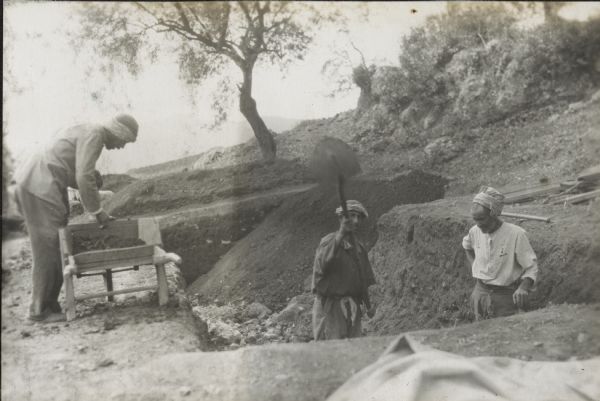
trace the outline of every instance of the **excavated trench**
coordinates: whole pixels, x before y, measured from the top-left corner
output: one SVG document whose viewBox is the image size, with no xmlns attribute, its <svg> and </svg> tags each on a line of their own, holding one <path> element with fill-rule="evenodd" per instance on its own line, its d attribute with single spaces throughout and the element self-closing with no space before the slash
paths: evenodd
<svg viewBox="0 0 600 401">
<path fill-rule="evenodd" d="M 461 245 L 462 238 L 473 223 L 469 215 L 470 197 L 443 199 L 444 180 L 439 177 L 419 172 L 411 172 L 387 180 L 367 179 L 356 180 L 348 189 L 349 197 L 361 200 L 370 212 L 370 220 L 362 232 L 378 281 L 372 295 L 378 306 L 377 315 L 364 325 L 366 335 L 393 335 L 412 330 L 445 328 L 472 322 L 468 301 L 473 284 Z M 313 298 L 309 291 L 313 256 L 320 237 L 336 228 L 336 220 L 332 213 L 336 205 L 336 198 L 315 188 L 284 200 L 280 206 L 272 209 L 254 230 L 236 242 L 207 273 L 200 276 L 186 289 L 208 342 L 208 348 L 218 350 L 234 349 L 247 344 L 261 344 L 283 342 L 305 342 L 311 340 L 311 311 Z M 552 223 L 504 219 L 522 226 L 527 232 L 540 264 L 539 282 L 533 290 L 528 309 L 533 310 L 561 303 L 600 303 L 599 247 L 600 229 L 600 211 L 591 212 L 584 206 L 565 208 L 544 204 L 506 208 L 510 212 L 550 216 Z"/>
<path fill-rule="evenodd" d="M 367 332 L 377 335 L 395 334 L 407 330 L 438 328 L 452 326 L 473 321 L 469 306 L 469 299 L 474 283 L 461 245 L 462 239 L 473 223 L 469 214 L 471 196 L 441 200 L 426 204 L 397 206 L 379 219 L 379 241 L 369 254 L 379 282 L 374 299 L 380 306 L 376 315 L 367 326 Z M 598 214 L 593 218 L 585 206 L 576 206 L 566 209 L 561 206 L 531 205 L 504 209 L 518 213 L 547 216 L 551 217 L 551 223 L 503 218 L 507 222 L 517 224 L 527 231 L 530 242 L 536 253 L 540 270 L 537 283 L 531 293 L 528 310 L 543 308 L 550 304 L 571 303 L 591 303 L 600 301 L 600 290 L 599 259 L 597 253 L 600 230 Z"/>
<path fill-rule="evenodd" d="M 339 202 L 335 190 L 316 187 L 285 199 L 279 207 L 273 208 L 256 228 L 241 238 L 220 257 L 212 269 L 199 277 L 188 286 L 187 292 L 192 301 L 195 314 L 206 327 L 215 349 L 228 349 L 246 344 L 260 344 L 270 342 L 292 342 L 309 341 L 312 337 L 310 325 L 310 310 L 313 298 L 309 292 L 314 253 L 321 237 L 336 229 L 338 224 L 334 212 Z M 443 197 L 446 180 L 439 176 L 417 171 L 410 171 L 387 178 L 363 177 L 351 181 L 346 189 L 348 199 L 358 199 L 365 205 L 370 215 L 360 234 L 367 248 L 371 249 L 378 242 L 377 219 L 396 205 L 426 202 Z"/>
<path fill-rule="evenodd" d="M 186 292 L 204 349 L 219 350 L 233 349 L 248 344 L 310 341 L 312 337 L 310 281 L 314 252 L 321 237 L 337 228 L 337 220 L 333 212 L 338 203 L 335 191 L 312 187 L 288 192 L 284 190 L 222 207 L 184 210 L 159 217 L 165 249 L 183 256 L 181 271 L 187 285 Z M 386 178 L 361 177 L 350 182 L 347 189 L 348 198 L 361 200 L 371 215 L 360 234 L 367 248 L 378 280 L 372 295 L 379 308 L 374 318 L 364 323 L 365 335 L 392 335 L 409 330 L 442 328 L 472 322 L 468 302 L 473 283 L 460 242 L 472 224 L 469 214 L 470 197 L 443 199 L 446 182 L 442 177 L 418 171 L 412 171 Z M 578 206 L 566 208 L 544 205 L 512 207 L 510 211 L 553 217 L 550 224 L 531 221 L 515 222 L 526 229 L 539 260 L 541 277 L 531 296 L 530 309 L 543 308 L 552 303 L 600 303 L 599 259 L 600 211 Z"/>
</svg>

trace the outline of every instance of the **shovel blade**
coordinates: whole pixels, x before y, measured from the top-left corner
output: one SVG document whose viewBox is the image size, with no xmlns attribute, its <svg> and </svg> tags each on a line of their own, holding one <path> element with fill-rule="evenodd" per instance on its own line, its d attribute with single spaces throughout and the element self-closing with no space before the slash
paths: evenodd
<svg viewBox="0 0 600 401">
<path fill-rule="evenodd" d="M 325 137 L 315 146 L 310 163 L 310 168 L 315 178 L 322 182 L 336 184 L 341 177 L 344 180 L 360 173 L 361 169 L 358 159 L 351 147 L 340 139 L 329 137 Z"/>
</svg>

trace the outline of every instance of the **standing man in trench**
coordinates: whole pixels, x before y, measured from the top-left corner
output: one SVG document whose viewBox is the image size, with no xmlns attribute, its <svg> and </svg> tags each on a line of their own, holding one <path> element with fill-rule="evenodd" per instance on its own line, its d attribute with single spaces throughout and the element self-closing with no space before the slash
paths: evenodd
<svg viewBox="0 0 600 401">
<path fill-rule="evenodd" d="M 67 187 L 78 188 L 83 205 L 96 219 L 99 224 L 103 225 L 114 218 L 101 209 L 99 193 L 95 176 L 95 165 L 103 149 L 122 149 L 127 143 L 136 141 L 138 130 L 138 123 L 131 115 L 119 114 L 104 124 L 82 124 L 61 130 L 43 150 L 33 155 L 16 174 L 17 187 L 15 193 L 18 206 L 25 220 L 31 243 L 33 257 L 32 280 L 32 295 L 28 318 L 34 321 L 52 322 L 64 320 L 58 298 L 63 281 L 59 246 L 58 229 L 68 223 L 69 208 Z"/>
<path fill-rule="evenodd" d="M 538 270 L 537 257 L 530 244 L 525 230 L 518 226 L 504 222 L 499 219 L 503 206 L 504 196 L 492 187 L 482 187 L 479 193 L 474 197 L 471 212 L 473 219 L 476 224 L 463 239 L 462 245 L 465 250 L 467 259 L 472 267 L 472 275 L 476 280 L 476 284 L 471 296 L 471 303 L 476 320 L 512 315 L 525 307 L 530 289 L 537 280 Z"/>
<path fill-rule="evenodd" d="M 368 287 L 376 283 L 365 247 L 357 240 L 353 238 L 360 223 L 368 217 L 368 213 L 360 202 L 350 199 L 347 203 L 348 217 L 343 215 L 341 206 L 336 209 L 340 224 L 337 231 L 329 234 L 321 239 L 314 261 L 312 291 L 315 295 L 315 300 L 313 308 L 313 332 L 315 341 L 322 340 L 358 337 L 362 335 L 361 319 L 362 315 L 361 306 L 364 305 L 368 316 L 372 317 L 375 312 L 375 307 L 370 305 L 368 293 Z"/>
</svg>

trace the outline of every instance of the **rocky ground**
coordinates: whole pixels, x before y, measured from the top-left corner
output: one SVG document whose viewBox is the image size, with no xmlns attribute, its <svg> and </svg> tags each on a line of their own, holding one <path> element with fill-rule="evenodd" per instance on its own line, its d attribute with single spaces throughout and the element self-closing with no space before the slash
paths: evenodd
<svg viewBox="0 0 600 401">
<path fill-rule="evenodd" d="M 119 377 L 124 372 L 166 353 L 196 351 L 202 348 L 201 335 L 182 293 L 184 284 L 177 269 L 172 266 L 167 269 L 170 301 L 167 306 L 159 308 L 157 292 L 140 292 L 127 295 L 116 296 L 114 302 L 108 302 L 104 297 L 77 302 L 77 320 L 48 324 L 33 323 L 27 319 L 31 290 L 31 253 L 27 237 L 13 235 L 3 239 L 2 250 L 2 396 L 2 400 L 80 400 L 72 383 L 84 383 L 92 389 L 91 381 L 100 376 Z M 154 269 L 141 267 L 138 272 L 123 272 L 114 275 L 115 289 L 156 284 Z M 75 279 L 75 295 L 102 291 L 104 287 L 102 279 L 98 276 Z M 64 305 L 63 296 L 58 300 Z M 118 389 L 118 381 L 113 387 Z"/>
<path fill-rule="evenodd" d="M 109 303 L 100 299 L 85 301 L 78 305 L 78 318 L 70 323 L 36 324 L 25 321 L 30 287 L 30 257 L 27 240 L 23 236 L 3 241 L 3 268 L 10 272 L 3 279 L 2 304 L 2 399 L 19 401 L 94 400 L 100 398 L 113 401 L 186 400 L 259 400 L 272 401 L 323 400 L 351 376 L 377 359 L 395 336 L 371 336 L 358 339 L 308 343 L 276 344 L 287 340 L 276 333 L 290 311 L 273 313 L 256 303 L 235 309 L 227 305 L 207 307 L 201 312 L 205 319 L 199 323 L 191 318 L 186 302 L 176 302 L 177 282 L 175 270 L 170 271 L 171 304 L 159 309 L 155 293 L 141 293 L 137 296 L 117 296 L 115 302 Z M 425 345 L 467 356 L 507 356 L 524 360 L 556 361 L 588 359 L 600 354 L 600 305 L 552 305 L 524 314 L 451 328 L 410 332 L 413 339 Z M 202 352 L 212 349 L 227 349 L 222 345 L 213 348 L 207 335 L 220 320 L 265 333 L 256 336 L 256 345 L 218 352 Z M 89 291 L 103 284 L 90 278 L 76 281 L 76 291 Z M 154 278 L 137 272 L 134 278 L 121 273 L 122 283 L 141 279 L 150 281 Z"/>
</svg>

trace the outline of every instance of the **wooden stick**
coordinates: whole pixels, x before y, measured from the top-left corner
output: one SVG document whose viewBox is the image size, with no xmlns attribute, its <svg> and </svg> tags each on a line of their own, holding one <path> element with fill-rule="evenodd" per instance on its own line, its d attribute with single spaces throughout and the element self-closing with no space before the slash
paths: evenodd
<svg viewBox="0 0 600 401">
<path fill-rule="evenodd" d="M 159 287 L 155 286 L 144 286 L 142 287 L 137 287 L 119 290 L 103 292 L 101 293 L 89 294 L 75 297 L 76 300 L 79 301 L 92 298 L 100 298 L 100 297 L 116 295 L 129 293 L 134 292 L 151 290 L 155 290 Z"/>
<path fill-rule="evenodd" d="M 164 264 L 156 264 L 157 281 L 158 291 L 159 305 L 162 306 L 168 304 L 168 285 L 165 268 Z"/>
<path fill-rule="evenodd" d="M 546 184 L 546 185 L 530 188 L 532 189 L 525 189 L 506 194 L 505 195 L 504 203 L 508 204 L 526 201 L 526 200 L 537 197 L 547 195 L 558 193 L 560 192 L 560 184 Z"/>
<path fill-rule="evenodd" d="M 550 218 L 537 216 L 533 215 L 520 214 L 507 212 L 503 212 L 502 211 L 501 216 L 516 218 L 531 220 L 541 221 L 546 222 L 550 222 Z"/>
<path fill-rule="evenodd" d="M 65 286 L 65 301 L 66 317 L 67 321 L 71 321 L 76 317 L 75 304 L 76 301 L 74 293 L 73 277 L 74 271 L 74 266 L 70 265 L 67 265 L 64 270 L 63 275 Z"/>
<path fill-rule="evenodd" d="M 596 190 L 589 192 L 577 195 L 572 196 L 565 199 L 564 202 L 569 203 L 577 203 L 581 202 L 598 197 L 599 195 L 600 197 L 600 189 L 596 189 Z"/>
</svg>

